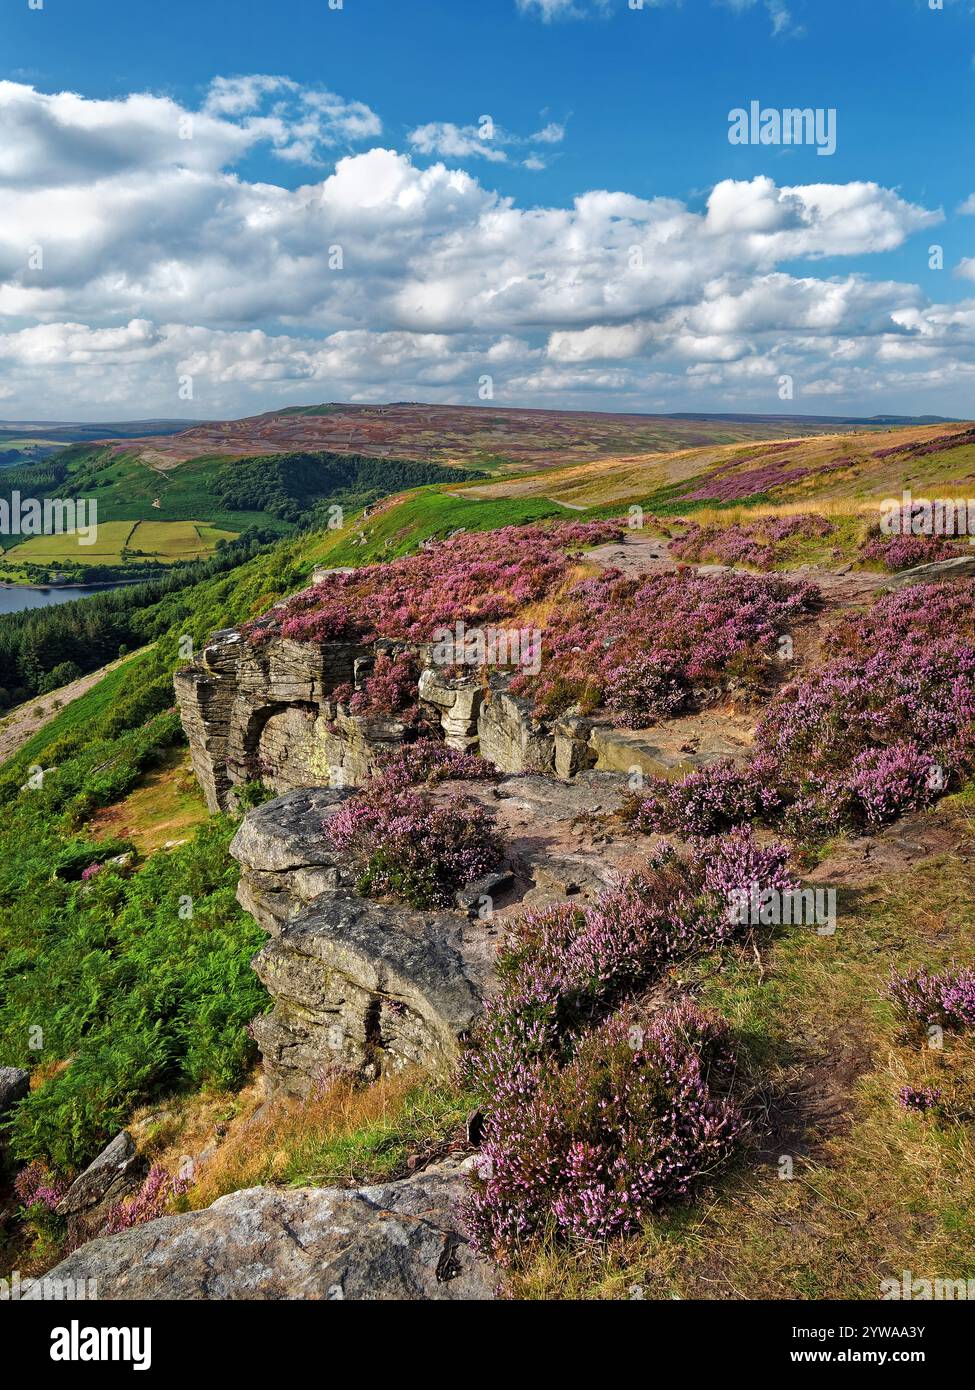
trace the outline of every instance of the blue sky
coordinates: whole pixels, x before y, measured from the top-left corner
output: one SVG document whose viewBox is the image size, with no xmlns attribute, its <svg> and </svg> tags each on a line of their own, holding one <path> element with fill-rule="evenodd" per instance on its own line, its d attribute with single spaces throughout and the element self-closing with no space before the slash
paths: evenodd
<svg viewBox="0 0 975 1390">
<path fill-rule="evenodd" d="M 325 0 L 170 0 L 163 6 L 124 0 L 4 0 L 0 101 L 0 190 L 10 217 L 0 228 L 0 415 L 235 414 L 317 399 L 477 400 L 486 376 L 497 403 L 594 408 L 968 414 L 975 363 L 975 217 L 960 210 L 975 192 L 968 152 L 975 95 L 975 4 L 961 0 L 803 0 L 659 0 L 631 10 L 629 0 L 347 0 L 336 10 Z M 730 145 L 727 113 L 756 100 L 766 107 L 836 108 L 837 151 L 826 158 L 810 146 Z M 930 245 L 943 247 L 944 269 L 929 269 Z M 340 272 L 326 264 L 334 246 L 344 254 Z M 792 405 L 779 396 L 783 378 L 792 378 Z M 494 121 L 493 139 L 480 138 L 481 117 Z M 620 269 L 634 245 L 644 261 Z"/>
</svg>

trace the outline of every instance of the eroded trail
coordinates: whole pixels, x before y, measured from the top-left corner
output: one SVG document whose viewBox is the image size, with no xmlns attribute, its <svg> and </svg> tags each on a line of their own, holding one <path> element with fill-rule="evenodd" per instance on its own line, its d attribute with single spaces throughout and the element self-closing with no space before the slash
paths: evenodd
<svg viewBox="0 0 975 1390">
<path fill-rule="evenodd" d="M 702 575 L 717 575 L 725 573 L 755 573 L 744 568 L 713 564 L 688 565 L 671 556 L 666 537 L 629 536 L 621 543 L 612 543 L 596 547 L 586 552 L 586 559 L 606 569 L 617 568 L 625 575 L 637 577 L 657 573 L 672 573 L 682 566 Z M 847 565 L 834 570 L 806 566 L 780 573 L 782 578 L 814 584 L 821 590 L 825 606 L 831 610 L 867 603 L 878 590 L 887 586 L 892 577 L 873 573 L 852 572 Z"/>
<path fill-rule="evenodd" d="M 0 764 L 14 756 L 29 739 L 53 720 L 64 708 L 84 695 L 112 671 L 150 650 L 148 646 L 126 655 L 57 689 L 35 697 L 14 708 L 0 723 Z"/>
</svg>

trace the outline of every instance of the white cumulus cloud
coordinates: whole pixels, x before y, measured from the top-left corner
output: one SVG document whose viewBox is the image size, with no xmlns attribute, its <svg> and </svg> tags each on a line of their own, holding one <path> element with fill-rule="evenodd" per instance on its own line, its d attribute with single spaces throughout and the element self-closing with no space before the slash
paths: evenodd
<svg viewBox="0 0 975 1390">
<path fill-rule="evenodd" d="M 0 370 L 8 415 L 186 414 L 176 395 L 180 376 L 193 376 L 195 415 L 239 414 L 309 398 L 475 400 L 480 375 L 490 372 L 499 404 L 601 403 L 628 409 L 726 408 L 778 410 L 777 374 L 794 374 L 800 410 L 804 381 L 839 400 L 920 409 L 968 389 L 975 361 L 975 304 L 933 305 L 917 285 L 863 273 L 864 257 L 882 258 L 940 222 L 942 214 L 871 181 L 779 186 L 768 176 L 718 182 L 701 208 L 672 197 L 639 197 L 623 189 L 588 189 L 566 205 L 520 206 L 459 165 L 475 132 L 441 124 L 414 129 L 411 154 L 379 143 L 381 121 L 363 104 L 274 75 L 217 78 L 197 110 L 149 93 L 105 101 L 0 82 Z M 240 167 L 258 149 L 309 166 L 298 185 L 246 178 Z M 559 144 L 565 128 L 551 121 L 527 137 L 503 135 L 497 146 L 528 164 Z M 898 401 L 904 391 L 924 392 L 925 400 Z M 957 273 L 975 279 L 969 261 Z"/>
</svg>

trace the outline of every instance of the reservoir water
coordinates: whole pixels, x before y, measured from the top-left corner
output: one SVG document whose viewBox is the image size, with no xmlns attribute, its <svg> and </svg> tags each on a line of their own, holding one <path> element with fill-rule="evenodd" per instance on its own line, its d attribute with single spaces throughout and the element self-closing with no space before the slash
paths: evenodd
<svg viewBox="0 0 975 1390">
<path fill-rule="evenodd" d="M 102 592 L 114 586 L 107 585 L 102 588 L 63 587 L 57 588 L 40 589 L 15 586 L 11 587 L 0 587 L 0 614 L 12 613 L 30 609 L 56 605 Z"/>
</svg>

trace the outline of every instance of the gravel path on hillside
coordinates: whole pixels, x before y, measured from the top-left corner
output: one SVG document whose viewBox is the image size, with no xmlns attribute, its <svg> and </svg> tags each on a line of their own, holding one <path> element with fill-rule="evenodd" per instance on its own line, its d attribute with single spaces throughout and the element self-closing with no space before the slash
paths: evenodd
<svg viewBox="0 0 975 1390">
<path fill-rule="evenodd" d="M 673 572 L 682 564 L 670 556 L 667 539 L 658 537 L 629 536 L 621 543 L 610 543 L 585 551 L 585 559 L 606 568 L 617 568 L 628 576 Z M 819 586 L 827 607 L 844 607 L 865 602 L 891 578 L 883 575 L 826 570 L 805 566 L 794 570 L 771 572 L 774 576 L 808 582 Z M 746 569 L 716 564 L 689 565 L 697 574 L 716 575 L 723 573 L 756 573 Z"/>
<path fill-rule="evenodd" d="M 57 689 L 32 699 L 15 708 L 0 721 L 0 763 L 7 761 L 37 732 L 53 720 L 63 709 L 86 693 L 111 671 L 149 650 L 151 646 L 146 646 Z M 60 706 L 55 708 L 54 701 L 60 701 Z"/>
</svg>

